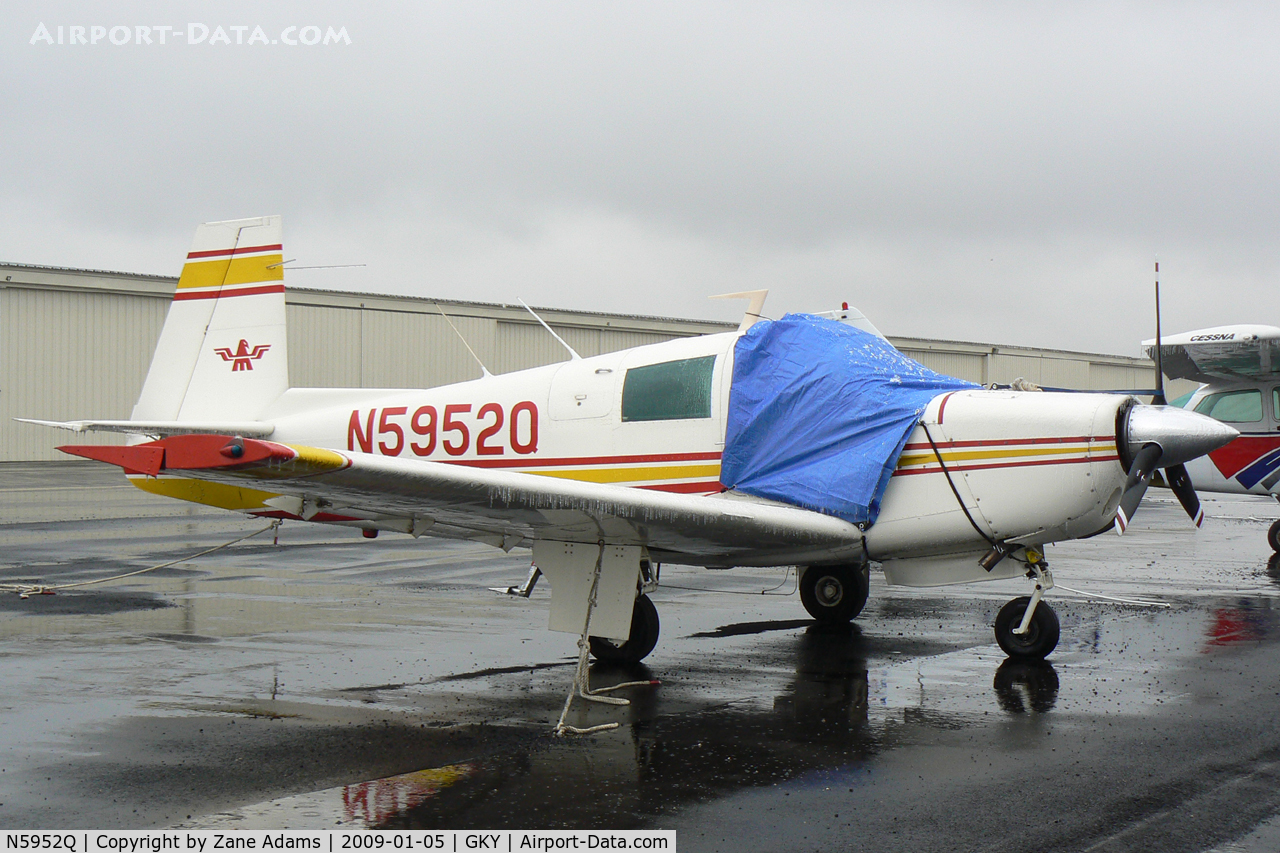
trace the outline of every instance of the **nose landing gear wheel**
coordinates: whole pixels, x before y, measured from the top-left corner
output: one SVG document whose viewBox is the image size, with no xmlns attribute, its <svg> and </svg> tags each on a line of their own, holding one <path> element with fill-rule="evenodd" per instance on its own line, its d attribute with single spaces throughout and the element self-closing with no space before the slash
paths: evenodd
<svg viewBox="0 0 1280 853">
<path fill-rule="evenodd" d="M 869 564 L 864 562 L 829 566 L 810 566 L 805 568 L 799 583 L 801 601 L 807 612 L 818 621 L 827 624 L 846 624 L 861 612 L 867 600 L 869 589 Z"/>
<path fill-rule="evenodd" d="M 588 638 L 590 652 L 598 661 L 613 663 L 637 663 L 644 659 L 654 648 L 658 639 L 660 627 L 658 614 L 655 606 L 647 595 L 638 595 L 634 605 L 629 637 L 624 643 L 619 644 L 609 639 L 592 636 Z"/>
<path fill-rule="evenodd" d="M 1024 596 L 1009 601 L 1000 611 L 995 621 L 994 629 L 997 642 L 1009 657 L 1022 660 L 1043 660 L 1056 648 L 1060 635 L 1060 624 L 1056 613 L 1042 600 L 1035 609 L 1026 634 L 1013 633 L 1021 623 L 1030 601 L 1030 597 Z"/>
</svg>

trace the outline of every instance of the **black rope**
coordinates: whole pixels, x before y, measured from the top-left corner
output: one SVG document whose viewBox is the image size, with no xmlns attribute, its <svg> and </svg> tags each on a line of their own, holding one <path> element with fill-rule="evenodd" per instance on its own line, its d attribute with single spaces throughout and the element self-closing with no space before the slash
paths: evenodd
<svg viewBox="0 0 1280 853">
<path fill-rule="evenodd" d="M 921 420 L 920 425 L 924 431 L 950 487 L 959 505 L 969 522 L 976 532 L 994 548 L 1001 551 L 1005 550 L 1003 546 L 998 543 L 981 528 L 976 522 L 965 505 L 963 500 L 942 457 L 940 452 L 929 431 L 927 425 Z"/>
</svg>

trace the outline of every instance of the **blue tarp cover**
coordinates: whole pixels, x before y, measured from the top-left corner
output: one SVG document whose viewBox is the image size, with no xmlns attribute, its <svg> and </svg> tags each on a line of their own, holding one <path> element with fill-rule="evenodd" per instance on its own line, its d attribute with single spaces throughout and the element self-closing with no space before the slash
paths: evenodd
<svg viewBox="0 0 1280 853">
<path fill-rule="evenodd" d="M 945 391 L 978 388 L 972 383 L 939 374 L 906 357 L 881 338 L 846 324 L 806 314 L 789 314 L 777 321 L 763 321 L 751 327 L 737 342 L 720 482 L 729 488 L 833 515 L 854 523 L 873 524 L 880 513 L 880 501 L 910 433 L 932 399 Z"/>
</svg>

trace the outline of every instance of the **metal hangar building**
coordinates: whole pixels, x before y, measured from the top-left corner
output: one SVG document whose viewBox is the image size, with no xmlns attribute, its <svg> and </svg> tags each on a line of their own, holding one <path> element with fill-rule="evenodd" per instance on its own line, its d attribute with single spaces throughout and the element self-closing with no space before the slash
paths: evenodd
<svg viewBox="0 0 1280 853">
<path fill-rule="evenodd" d="M 56 420 L 128 418 L 140 391 L 177 282 L 174 277 L 0 263 L 0 462 L 67 459 L 54 448 L 69 438 L 47 428 L 12 421 L 16 417 Z M 567 360 L 567 353 L 521 306 L 291 288 L 286 291 L 290 382 L 299 387 L 423 388 L 480 377 L 480 368 L 448 324 L 450 320 L 493 374 Z M 897 349 L 939 372 L 980 383 L 1007 383 L 1021 377 L 1040 385 L 1081 389 L 1141 388 L 1151 386 L 1151 362 L 1141 358 L 890 336 Z M 736 324 L 537 308 L 549 325 L 583 357 L 676 338 L 733 330 Z M 75 443 L 119 443 L 119 436 L 87 433 L 75 436 Z"/>
</svg>

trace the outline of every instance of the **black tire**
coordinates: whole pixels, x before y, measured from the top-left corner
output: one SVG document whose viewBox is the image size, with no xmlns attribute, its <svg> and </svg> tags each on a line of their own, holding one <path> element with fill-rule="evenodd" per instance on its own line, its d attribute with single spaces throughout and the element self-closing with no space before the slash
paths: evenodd
<svg viewBox="0 0 1280 853">
<path fill-rule="evenodd" d="M 1042 600 L 1036 607 L 1027 634 L 1021 635 L 1012 633 L 1020 624 L 1030 601 L 1030 597 L 1024 596 L 1009 601 L 1000 611 L 995 621 L 994 629 L 997 642 L 1009 657 L 1021 660 L 1043 660 L 1055 649 L 1060 637 L 1060 624 L 1056 613 Z"/>
<path fill-rule="evenodd" d="M 590 651 L 597 661 L 615 663 L 638 663 L 650 654 L 656 645 L 659 636 L 660 626 L 657 609 L 647 595 L 638 595 L 635 602 L 629 636 L 626 642 L 618 644 L 611 640 L 592 636 L 588 638 Z"/>
<path fill-rule="evenodd" d="M 1275 552 L 1280 553 L 1280 520 L 1276 520 L 1270 527 L 1267 534 L 1267 541 Z"/>
<path fill-rule="evenodd" d="M 801 601 L 807 612 L 815 619 L 824 624 L 847 624 L 861 613 L 867 600 L 869 591 L 869 563 L 864 562 L 835 565 L 806 567 L 799 582 Z"/>
</svg>

